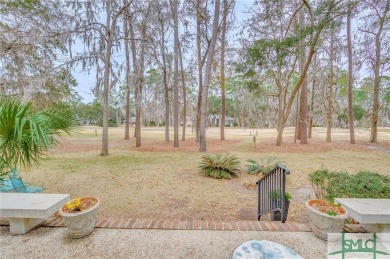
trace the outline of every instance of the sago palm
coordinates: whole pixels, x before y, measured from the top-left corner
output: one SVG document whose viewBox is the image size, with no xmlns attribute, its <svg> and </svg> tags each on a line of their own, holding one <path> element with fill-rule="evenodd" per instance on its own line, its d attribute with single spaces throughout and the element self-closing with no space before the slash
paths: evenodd
<svg viewBox="0 0 390 259">
<path fill-rule="evenodd" d="M 65 133 L 69 133 L 71 129 L 77 122 L 76 117 L 71 109 L 64 105 L 61 105 L 51 109 L 42 111 L 33 111 L 31 107 L 31 103 L 24 104 L 12 99 L 0 99 L 0 174 L 4 175 L 12 169 L 19 165 L 25 168 L 37 163 L 51 145 L 56 142 L 55 136 L 59 136 Z"/>
<path fill-rule="evenodd" d="M 214 155 L 202 155 L 202 161 L 199 165 L 199 167 L 204 174 L 211 177 L 219 179 L 223 178 L 224 179 L 230 179 L 233 177 L 238 176 L 240 169 L 239 165 L 240 163 L 239 159 L 233 155 L 231 156 L 227 155 L 223 157 L 219 154 Z"/>
<path fill-rule="evenodd" d="M 249 159 L 247 160 L 248 164 L 246 166 L 245 170 L 248 174 L 252 174 L 255 175 L 261 172 L 265 175 L 269 174 L 278 164 L 282 163 L 278 161 L 276 157 L 268 157 L 261 159 L 259 162 L 253 159 Z"/>
</svg>

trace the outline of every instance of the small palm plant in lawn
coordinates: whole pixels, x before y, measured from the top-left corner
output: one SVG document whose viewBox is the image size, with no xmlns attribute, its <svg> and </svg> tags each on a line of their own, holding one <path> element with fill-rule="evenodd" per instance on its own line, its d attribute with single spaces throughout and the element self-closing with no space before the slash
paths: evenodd
<svg viewBox="0 0 390 259">
<path fill-rule="evenodd" d="M 240 162 L 236 156 L 232 155 L 231 156 L 227 155 L 223 156 L 219 154 L 214 155 L 202 155 L 202 162 L 198 165 L 204 175 L 219 179 L 230 179 L 237 176 L 240 172 L 240 166 L 239 168 Z"/>
<path fill-rule="evenodd" d="M 254 174 L 253 175 L 257 174 L 261 172 L 263 168 L 262 167 L 256 160 L 252 159 L 248 159 L 247 161 L 248 163 L 245 168 L 245 171 L 250 174 Z"/>
<path fill-rule="evenodd" d="M 276 157 L 267 157 L 265 158 L 260 160 L 259 162 L 254 159 L 249 159 L 247 160 L 248 164 L 246 166 L 245 170 L 248 174 L 252 174 L 255 175 L 261 172 L 265 175 L 269 174 L 280 162 L 278 161 Z"/>
<path fill-rule="evenodd" d="M 70 108 L 65 105 L 59 105 L 50 109 L 42 111 L 33 111 L 31 103 L 23 104 L 16 100 L 2 98 L 0 102 L 0 175 L 4 176 L 9 172 L 19 166 L 26 168 L 33 164 L 37 164 L 49 147 L 57 142 L 55 136 L 60 136 L 64 133 L 70 133 L 72 127 L 76 125 L 77 121 L 75 114 Z"/>
</svg>

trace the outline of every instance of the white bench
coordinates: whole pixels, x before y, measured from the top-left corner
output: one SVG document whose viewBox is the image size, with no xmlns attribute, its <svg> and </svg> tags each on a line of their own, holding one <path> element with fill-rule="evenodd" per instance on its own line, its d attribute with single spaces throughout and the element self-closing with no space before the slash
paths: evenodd
<svg viewBox="0 0 390 259">
<path fill-rule="evenodd" d="M 347 210 L 350 217 L 357 221 L 368 231 L 373 233 L 377 233 L 377 236 L 384 241 L 390 241 L 390 199 L 369 199 L 347 198 L 336 198 L 335 201 L 339 203 Z"/>
<path fill-rule="evenodd" d="M 53 194 L 31 193 L 0 193 L 0 217 L 4 217 L 9 219 L 10 227 L 10 232 L 14 234 L 24 234 L 26 233 L 44 221 L 60 209 L 60 207 L 68 202 L 70 198 L 70 194 Z"/>
</svg>

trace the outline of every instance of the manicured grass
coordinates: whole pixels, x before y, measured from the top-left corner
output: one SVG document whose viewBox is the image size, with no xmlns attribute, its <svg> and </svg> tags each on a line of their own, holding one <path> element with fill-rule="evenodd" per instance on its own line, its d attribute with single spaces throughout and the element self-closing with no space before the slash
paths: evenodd
<svg viewBox="0 0 390 259">
<path fill-rule="evenodd" d="M 241 173 L 240 177 L 229 180 L 219 180 L 206 177 L 197 169 L 203 153 L 200 153 L 189 128 L 186 142 L 180 142 L 180 148 L 173 149 L 173 135 L 170 143 L 164 143 L 164 128 L 146 128 L 142 130 L 142 147 L 135 149 L 135 142 L 133 138 L 128 141 L 123 140 L 124 127 L 110 129 L 109 150 L 110 156 L 100 157 L 101 139 L 101 129 L 96 127 L 98 136 L 95 136 L 95 127 L 81 127 L 78 133 L 63 138 L 58 146 L 52 148 L 40 166 L 34 166 L 30 171 L 22 172 L 23 177 L 32 184 L 43 184 L 46 193 L 69 193 L 74 198 L 82 196 L 98 196 L 101 200 L 99 217 L 125 217 L 163 219 L 225 219 L 252 220 L 257 218 L 257 193 L 254 183 L 260 177 Z M 283 147 L 274 147 L 276 129 L 259 129 L 255 146 L 252 142 L 254 131 L 232 128 L 226 128 L 226 141 L 219 141 L 219 128 L 208 128 L 208 152 L 235 155 L 241 160 L 243 169 L 248 158 L 260 159 L 272 156 L 283 162 L 292 172 L 287 178 L 287 190 L 294 195 L 288 220 L 307 221 L 304 201 L 312 194 L 308 178 L 309 173 L 323 166 L 328 169 L 355 172 L 365 170 L 390 175 L 390 135 L 384 130 L 379 132 L 379 144 L 368 144 L 369 131 L 358 129 L 356 136 L 358 144 L 350 146 L 348 130 L 334 129 L 333 143 L 325 143 L 326 128 L 314 128 L 313 138 L 308 145 L 293 144 L 293 129 L 287 128 Z"/>
</svg>

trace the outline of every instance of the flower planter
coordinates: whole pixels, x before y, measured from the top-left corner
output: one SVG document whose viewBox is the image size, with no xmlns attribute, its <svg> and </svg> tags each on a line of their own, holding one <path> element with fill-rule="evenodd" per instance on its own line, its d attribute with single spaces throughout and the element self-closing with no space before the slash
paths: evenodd
<svg viewBox="0 0 390 259">
<path fill-rule="evenodd" d="M 280 221 L 285 222 L 287 219 L 288 212 L 290 203 L 290 201 L 285 201 L 285 209 L 283 217 L 283 220 L 281 217 L 281 212 L 279 211 L 275 211 L 271 213 L 271 221 Z"/>
<path fill-rule="evenodd" d="M 332 216 L 324 212 L 322 212 L 314 208 L 316 205 L 320 204 L 326 206 L 327 202 L 323 200 L 314 199 L 306 202 L 306 206 L 309 210 L 310 224 L 313 234 L 319 238 L 324 240 L 328 240 L 328 233 L 340 233 L 343 228 L 345 219 L 348 218 L 348 214 L 346 210 L 341 207 L 332 207 L 332 209 L 336 211 L 338 215 Z"/>
<path fill-rule="evenodd" d="M 93 232 L 95 225 L 96 219 L 97 209 L 100 203 L 99 198 L 89 197 L 84 198 L 80 198 L 81 203 L 88 201 L 95 204 L 91 207 L 84 210 L 73 212 L 68 212 L 67 207 L 67 203 L 60 208 L 59 213 L 61 215 L 64 222 L 67 227 L 68 235 L 73 238 L 79 238 L 84 237 L 88 235 Z"/>
</svg>

